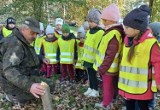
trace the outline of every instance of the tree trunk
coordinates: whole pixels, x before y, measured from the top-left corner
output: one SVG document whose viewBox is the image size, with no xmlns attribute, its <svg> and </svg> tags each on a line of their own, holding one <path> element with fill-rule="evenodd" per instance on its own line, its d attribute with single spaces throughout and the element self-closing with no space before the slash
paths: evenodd
<svg viewBox="0 0 160 110">
<path fill-rule="evenodd" d="M 39 0 L 41 1 L 37 0 L 34 0 L 32 1 L 33 5 L 33 14 L 35 18 L 39 21 L 42 21 L 43 15 L 43 7 L 44 9 L 43 4 L 44 0 Z"/>
<path fill-rule="evenodd" d="M 149 6 L 151 10 L 151 14 L 152 13 L 152 9 L 154 1 L 155 0 L 149 0 Z"/>
</svg>

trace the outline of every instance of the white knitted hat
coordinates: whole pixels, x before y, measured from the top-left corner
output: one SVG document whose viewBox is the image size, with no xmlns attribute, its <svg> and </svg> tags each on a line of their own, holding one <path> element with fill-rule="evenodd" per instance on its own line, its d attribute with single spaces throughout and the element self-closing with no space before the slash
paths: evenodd
<svg viewBox="0 0 160 110">
<path fill-rule="evenodd" d="M 58 24 L 63 25 L 63 19 L 59 18 L 56 18 L 55 23 L 56 26 Z"/>
</svg>

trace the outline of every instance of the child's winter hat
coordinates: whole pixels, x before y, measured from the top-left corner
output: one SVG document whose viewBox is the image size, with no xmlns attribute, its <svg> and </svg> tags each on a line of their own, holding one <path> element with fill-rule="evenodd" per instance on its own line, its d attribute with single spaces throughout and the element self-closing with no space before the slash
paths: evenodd
<svg viewBox="0 0 160 110">
<path fill-rule="evenodd" d="M 53 34 L 54 33 L 54 29 L 51 25 L 47 25 L 46 31 L 46 35 L 49 34 Z"/>
<path fill-rule="evenodd" d="M 149 7 L 147 5 L 144 5 L 140 6 L 140 7 L 133 10 L 129 13 L 127 14 L 123 21 L 123 23 L 125 26 L 129 26 L 130 27 L 144 32 L 146 30 L 149 23 L 149 19 L 150 11 Z"/>
<path fill-rule="evenodd" d="M 154 23 L 150 23 L 149 26 L 151 29 L 153 33 L 153 34 L 157 39 L 160 38 L 160 22 L 152 22 Z"/>
<path fill-rule="evenodd" d="M 84 30 L 83 32 L 81 32 L 79 37 L 82 38 L 86 38 L 86 34 Z"/>
<path fill-rule="evenodd" d="M 110 5 L 103 10 L 102 13 L 101 18 L 106 20 L 117 21 L 115 22 L 119 21 L 120 17 L 121 19 L 120 15 L 120 12 L 116 4 L 112 4 Z"/>
<path fill-rule="evenodd" d="M 62 25 L 62 33 L 70 33 L 70 28 L 68 24 L 66 23 Z"/>
<path fill-rule="evenodd" d="M 55 23 L 55 25 L 59 25 L 57 24 L 63 25 L 63 19 L 59 18 L 56 18 Z"/>
<path fill-rule="evenodd" d="M 89 28 L 89 24 L 88 21 L 85 21 L 83 25 L 84 29 L 88 29 Z"/>
<path fill-rule="evenodd" d="M 83 26 L 80 26 L 77 31 L 77 32 L 81 32 L 85 31 Z"/>
<path fill-rule="evenodd" d="M 85 38 L 86 34 L 83 26 L 82 26 L 76 31 L 80 33 L 81 34 L 77 37 L 81 38 Z"/>
<path fill-rule="evenodd" d="M 94 8 L 90 10 L 87 17 L 89 22 L 90 21 L 91 21 L 97 24 L 99 24 L 101 17 L 100 19 L 101 14 L 100 10 Z"/>
<path fill-rule="evenodd" d="M 16 20 L 12 17 L 8 17 L 6 21 L 7 25 L 10 24 L 16 24 Z"/>
<path fill-rule="evenodd" d="M 42 22 L 39 22 L 40 26 L 40 30 L 43 31 L 44 31 L 44 27 Z"/>
</svg>

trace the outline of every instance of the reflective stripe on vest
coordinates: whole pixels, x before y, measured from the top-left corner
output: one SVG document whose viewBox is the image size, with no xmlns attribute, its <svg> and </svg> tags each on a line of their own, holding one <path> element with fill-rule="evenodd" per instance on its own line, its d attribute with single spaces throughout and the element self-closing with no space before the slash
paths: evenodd
<svg viewBox="0 0 160 110">
<path fill-rule="evenodd" d="M 61 58 L 61 61 L 64 62 L 73 62 L 73 59 L 71 58 Z"/>
<path fill-rule="evenodd" d="M 52 56 L 56 57 L 56 56 L 55 52 L 54 54 L 50 53 L 45 53 L 45 56 L 51 57 L 49 56 L 53 57 Z"/>
<path fill-rule="evenodd" d="M 118 67 L 118 63 L 112 63 L 111 66 L 111 68 L 115 68 Z M 97 67 L 99 67 L 101 65 L 96 61 L 94 65 Z M 119 56 L 119 53 L 117 53 L 115 57 L 116 58 L 120 57 Z M 102 58 L 100 59 L 104 59 L 104 56 L 100 56 L 100 55 L 98 56 Z"/>
<path fill-rule="evenodd" d="M 104 31 L 102 30 L 97 31 L 96 33 L 92 34 L 91 35 L 89 31 L 87 32 L 85 41 L 84 46 L 84 53 L 82 59 L 83 60 L 90 63 L 94 63 L 95 59 L 96 51 L 97 53 L 97 48 L 99 44 L 99 43 L 101 40 L 104 33 Z"/>
<path fill-rule="evenodd" d="M 56 58 L 58 45 L 58 40 L 52 41 L 54 42 L 49 42 L 44 39 L 42 42 L 42 43 L 44 50 L 45 58 L 48 58 L 50 60 L 50 64 L 56 64 L 57 62 Z"/>
<path fill-rule="evenodd" d="M 61 61 L 64 62 L 73 62 L 74 53 L 66 52 L 61 52 Z M 63 57 L 67 57 L 68 58 L 63 58 Z"/>
<path fill-rule="evenodd" d="M 91 52 L 97 52 L 97 49 L 95 49 L 86 45 L 84 45 L 84 48 Z"/>
<path fill-rule="evenodd" d="M 68 40 L 64 40 L 61 38 L 58 39 L 58 43 L 60 50 L 60 63 L 63 64 L 73 64 L 74 56 L 74 51 L 75 39 Z"/>
<path fill-rule="evenodd" d="M 118 88 L 124 91 L 125 92 L 132 94 L 141 94 L 145 93 L 148 89 L 148 84 L 150 79 L 148 77 L 149 71 L 148 63 L 149 65 L 150 55 L 151 49 L 154 43 L 156 43 L 156 39 L 152 37 L 149 37 L 142 42 L 135 46 L 134 50 L 134 54 L 131 60 L 131 64 L 129 61 L 128 63 L 128 54 L 130 47 L 126 47 L 124 44 L 123 50 L 123 54 L 120 69 L 119 80 L 118 84 Z M 152 77 L 152 86 L 151 88 L 153 92 L 156 92 L 154 80 Z M 153 73 L 152 74 L 153 76 Z"/>
<path fill-rule="evenodd" d="M 141 68 L 129 67 L 125 66 L 121 66 L 120 68 L 120 72 L 121 71 L 129 73 L 138 74 L 142 74 L 147 75 L 148 73 L 148 69 Z"/>
<path fill-rule="evenodd" d="M 8 37 L 12 32 L 12 30 L 8 30 L 8 29 L 4 27 L 3 26 L 2 31 L 4 37 Z"/>
<path fill-rule="evenodd" d="M 119 78 L 119 82 L 120 82 L 125 85 L 128 85 L 130 87 L 135 88 L 133 87 L 138 88 L 136 87 L 141 88 L 142 88 L 142 89 L 147 87 L 147 86 L 146 82 L 132 81 L 131 79 L 130 81 L 125 79 L 126 78 Z"/>
<path fill-rule="evenodd" d="M 113 73 L 117 73 L 119 70 L 119 56 L 122 49 L 122 41 L 120 32 L 117 30 L 111 30 L 111 31 L 104 35 L 101 42 L 100 43 L 99 47 L 98 48 L 98 52 L 96 54 L 96 58 L 95 62 L 93 66 L 93 67 L 97 72 L 97 68 L 100 67 L 100 66 L 103 62 L 105 55 L 106 51 L 105 51 L 108 47 L 109 42 L 114 38 L 112 37 L 116 37 L 117 41 L 118 41 L 119 47 L 117 52 L 112 63 L 110 67 L 106 72 Z"/>
<path fill-rule="evenodd" d="M 93 56 L 89 55 L 85 53 L 84 52 L 83 57 L 87 58 L 91 60 L 94 60 L 96 58 Z"/>
<path fill-rule="evenodd" d="M 85 70 L 85 67 L 83 65 L 83 61 L 79 62 L 76 62 L 75 68 Z"/>
<path fill-rule="evenodd" d="M 77 62 L 76 65 L 76 67 L 79 67 L 83 65 L 79 62 Z"/>
<path fill-rule="evenodd" d="M 64 56 L 73 56 L 74 54 L 75 53 L 67 52 L 61 52 L 61 55 Z"/>
<path fill-rule="evenodd" d="M 54 63 L 58 61 L 55 59 L 49 59 L 50 61 L 50 63 Z"/>
<path fill-rule="evenodd" d="M 154 67 L 152 67 L 152 85 L 151 89 L 153 92 L 157 92 L 157 88 L 154 76 L 155 71 L 154 73 Z"/>
</svg>

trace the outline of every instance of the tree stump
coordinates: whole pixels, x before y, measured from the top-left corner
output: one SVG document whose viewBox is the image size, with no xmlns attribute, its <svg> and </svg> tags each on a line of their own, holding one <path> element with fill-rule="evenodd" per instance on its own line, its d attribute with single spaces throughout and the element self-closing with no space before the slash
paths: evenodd
<svg viewBox="0 0 160 110">
<path fill-rule="evenodd" d="M 44 88 L 45 90 L 45 94 L 41 96 L 43 106 L 43 110 L 53 110 L 52 105 L 51 97 L 50 90 L 50 89 L 47 83 L 43 82 L 41 82 L 41 84 Z"/>
</svg>

